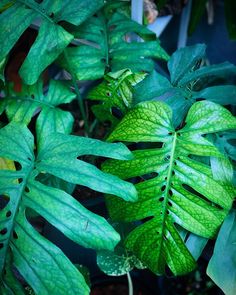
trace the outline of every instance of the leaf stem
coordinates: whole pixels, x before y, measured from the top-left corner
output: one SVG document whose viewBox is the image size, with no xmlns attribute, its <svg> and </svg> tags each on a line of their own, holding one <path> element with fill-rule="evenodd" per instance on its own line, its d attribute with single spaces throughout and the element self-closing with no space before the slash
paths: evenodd
<svg viewBox="0 0 236 295">
<path fill-rule="evenodd" d="M 128 285 L 129 291 L 129 295 L 133 295 L 133 286 L 132 279 L 129 272 L 127 272 Z"/>
<path fill-rule="evenodd" d="M 73 86 L 74 86 L 74 90 L 77 96 L 78 104 L 79 102 L 79 107 L 81 114 L 82 118 L 84 122 L 86 136 L 88 136 L 90 134 L 89 129 L 88 122 L 84 106 L 83 101 L 81 97 L 81 96 L 77 83 L 77 81 L 73 73 L 73 72 L 70 67 L 69 58 L 66 49 L 64 51 L 64 56 L 67 63 L 72 80 Z"/>
</svg>

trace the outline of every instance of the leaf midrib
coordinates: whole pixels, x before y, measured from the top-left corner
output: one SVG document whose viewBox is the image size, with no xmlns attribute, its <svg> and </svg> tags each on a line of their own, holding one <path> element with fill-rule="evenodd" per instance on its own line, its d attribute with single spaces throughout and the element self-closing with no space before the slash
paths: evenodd
<svg viewBox="0 0 236 295">
<path fill-rule="evenodd" d="M 5 246 L 6 252 L 4 253 L 7 253 L 10 243 L 15 225 L 16 221 L 15 222 L 18 212 L 18 210 L 22 200 L 23 193 L 28 182 L 28 179 L 34 169 L 34 161 L 32 158 L 32 161 L 25 174 L 20 188 L 18 194 L 17 193 L 18 198 L 16 201 L 15 209 L 16 210 L 12 211 L 12 216 L 10 221 L 9 222 L 11 223 L 9 236 L 8 237 L 7 242 Z M 5 255 L 4 261 L 2 267 L 4 268 L 6 261 L 6 256 L 8 255 Z M 19 182 L 18 185 L 20 186 Z"/>
<path fill-rule="evenodd" d="M 161 247 L 162 247 L 164 239 L 163 237 L 164 235 L 164 231 L 165 223 L 167 215 L 167 210 L 169 198 L 169 191 L 171 187 L 172 172 L 175 158 L 175 154 L 177 137 L 177 132 L 174 132 L 173 138 L 171 151 L 170 155 L 170 159 L 167 177 L 166 184 L 165 192 L 164 197 L 163 203 L 162 220 L 161 234 L 162 236 L 161 243 Z"/>
</svg>

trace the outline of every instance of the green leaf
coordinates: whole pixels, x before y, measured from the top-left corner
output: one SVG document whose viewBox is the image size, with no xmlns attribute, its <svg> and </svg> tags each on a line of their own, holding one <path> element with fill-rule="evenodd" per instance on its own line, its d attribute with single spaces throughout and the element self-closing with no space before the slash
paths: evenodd
<svg viewBox="0 0 236 295">
<path fill-rule="evenodd" d="M 171 57 L 168 63 L 168 68 L 171 75 L 171 82 L 173 85 L 177 85 L 180 80 L 188 73 L 192 71 L 198 62 L 202 60 L 205 56 L 206 52 L 206 45 L 204 44 L 195 44 L 197 45 L 190 46 L 183 48 L 178 49 Z"/>
<path fill-rule="evenodd" d="M 232 105 L 236 105 L 236 86 L 230 85 L 225 85 L 223 86 L 216 86 L 208 87 L 197 92 L 193 92 L 193 99 L 203 98 L 214 102 L 222 105 L 226 105 L 230 104 Z"/>
<path fill-rule="evenodd" d="M 6 64 L 7 62 L 7 58 L 4 58 L 4 59 L 0 61 L 0 80 L 2 80 L 5 84 L 5 77 L 4 73 Z"/>
<path fill-rule="evenodd" d="M 188 34 L 191 35 L 195 30 L 200 20 L 204 13 L 207 1 L 208 0 L 193 0 L 192 3 L 191 13 L 190 18 L 188 29 Z"/>
<path fill-rule="evenodd" d="M 143 26 L 133 21 L 121 13 L 115 13 L 108 19 L 104 12 L 100 11 L 97 17 L 93 17 L 79 27 L 70 30 L 83 44 L 73 47 L 67 48 L 66 51 L 69 58 L 68 59 L 64 56 L 60 56 L 58 63 L 61 67 L 66 69 L 74 74 L 80 80 L 94 80 L 103 77 L 104 73 L 110 71 L 114 72 L 128 68 L 134 73 L 143 71 L 148 72 L 153 70 L 155 63 L 153 59 L 161 59 L 168 60 L 168 55 L 160 45 L 160 43 L 155 34 Z M 145 42 L 130 42 L 128 35 L 126 34 L 134 33 L 140 36 Z"/>
<path fill-rule="evenodd" d="M 0 60 L 3 60 L 23 33 L 36 18 L 41 21 L 40 28 L 37 37 L 28 54 L 20 70 L 20 74 L 26 84 L 32 85 L 37 81 L 39 76 L 45 68 L 53 62 L 63 51 L 67 47 L 74 37 L 60 25 L 58 23 L 65 21 L 77 26 L 79 25 L 104 5 L 102 0 L 95 0 L 88 6 L 86 0 L 77 1 L 77 0 L 54 1 L 44 0 L 37 4 L 37 1 L 29 0 L 16 0 L 15 3 L 2 13 L 0 15 L 0 25 L 1 29 L 0 34 L 0 40 L 4 40 L 0 49 Z"/>
<path fill-rule="evenodd" d="M 236 2 L 233 0 L 225 0 L 224 3 L 225 12 L 226 24 L 229 36 L 231 40 L 236 40 L 236 21 L 235 17 L 234 12 L 236 9 Z"/>
<path fill-rule="evenodd" d="M 199 80 L 197 79 L 207 78 L 211 77 L 224 78 L 228 75 L 236 75 L 236 67 L 232 64 L 228 62 L 225 62 L 220 64 L 208 66 L 200 68 L 195 71 L 188 73 L 179 81 L 178 86 L 182 87 L 190 83 L 191 82 Z"/>
<path fill-rule="evenodd" d="M 135 267 L 141 269 L 145 268 L 138 258 L 130 252 L 125 249 L 124 240 L 128 233 L 135 227 L 129 224 L 119 223 L 112 223 L 113 228 L 121 235 L 121 239 L 117 246 L 115 247 L 114 251 L 110 251 L 106 250 L 98 251 L 97 256 L 97 263 L 99 267 L 102 271 L 108 275 L 113 276 L 120 276 L 126 274 L 135 268 Z"/>
<path fill-rule="evenodd" d="M 36 130 L 38 143 L 40 144 L 48 134 L 55 132 L 65 133 L 69 134 L 72 130 L 74 120 L 72 115 L 68 112 L 62 110 L 57 107 L 61 104 L 65 104 L 71 102 L 76 96 L 66 85 L 59 81 L 50 80 L 49 89 L 45 96 L 43 92 L 43 81 L 40 79 L 37 83 L 31 86 L 23 85 L 22 92 L 17 92 L 11 91 L 9 95 L 0 102 L 0 107 L 3 111 L 5 107 L 8 120 L 16 122 L 21 122 L 28 125 L 33 116 L 40 111 L 39 115 L 36 122 Z"/>
<path fill-rule="evenodd" d="M 18 123 L 13 122 L 0 130 L 0 157 L 16 161 L 22 169 L 16 171 L 8 170 L 0 170 L 0 190 L 1 202 L 5 206 L 0 212 L 1 227 L 0 246 L 0 269 L 1 273 L 6 269 L 7 255 L 12 255 L 12 262 L 30 286 L 34 289 L 35 293 L 40 295 L 53 294 L 88 294 L 89 290 L 83 277 L 63 253 L 62 251 L 42 236 L 32 227 L 27 218 L 27 210 L 32 210 L 43 217 L 71 240 L 83 246 L 98 249 L 112 250 L 119 240 L 119 236 L 105 219 L 89 211 L 68 194 L 62 190 L 44 185 L 37 180 L 38 174 L 49 173 L 69 182 L 83 185 L 104 192 L 118 195 L 128 200 L 136 200 L 136 191 L 132 185 L 121 180 L 114 176 L 102 172 L 92 165 L 76 158 L 86 154 L 105 156 L 120 159 L 129 159 L 132 155 L 122 143 L 113 145 L 90 139 L 56 133 L 47 136 L 35 155 L 34 152 L 34 138 L 26 126 Z M 12 289 L 9 276 L 7 272 L 3 279 L 1 288 Z"/>
<path fill-rule="evenodd" d="M 207 269 L 207 273 L 214 282 L 222 289 L 225 294 L 230 295 L 234 295 L 236 292 L 236 213 L 234 209 L 228 216 L 225 220 L 221 228 L 217 238 L 215 246 L 213 255 L 209 262 Z"/>
<path fill-rule="evenodd" d="M 141 177 L 136 186 L 139 197 L 138 201 L 130 204 L 112 197 L 107 198 L 108 209 L 112 219 L 127 222 L 131 222 L 149 218 L 127 236 L 126 245 L 127 249 L 131 251 L 156 274 L 164 274 L 166 264 L 175 275 L 189 272 L 195 268 L 195 261 L 183 241 L 177 229 L 175 224 L 195 234 L 205 238 L 214 238 L 221 223 L 231 207 L 234 194 L 234 190 L 231 184 L 214 179 L 210 166 L 192 158 L 192 156 L 205 157 L 211 156 L 224 158 L 223 154 L 209 141 L 203 135 L 236 128 L 236 120 L 227 109 L 211 102 L 204 101 L 195 103 L 190 109 L 186 118 L 186 125 L 181 129 L 177 131 L 173 128 L 172 111 L 167 105 L 161 102 L 152 102 L 140 103 L 126 115 L 109 137 L 108 141 L 147 142 L 153 142 L 162 143 L 162 147 L 133 151 L 134 159 L 126 162 L 110 160 L 104 163 L 103 170 L 116 175 L 123 179 L 128 179 Z"/>
<path fill-rule="evenodd" d="M 97 104 L 92 107 L 93 112 L 100 121 L 112 121 L 113 125 L 117 124 L 119 120 L 112 114 L 112 108 L 115 108 L 123 115 L 130 109 L 133 104 L 133 87 L 143 80 L 146 74 L 142 73 L 133 74 L 130 70 L 126 69 L 113 73 L 109 73 L 104 76 L 104 80 L 97 86 L 91 90 L 88 94 L 88 99 L 94 100 L 101 101 L 101 104 Z"/>
</svg>

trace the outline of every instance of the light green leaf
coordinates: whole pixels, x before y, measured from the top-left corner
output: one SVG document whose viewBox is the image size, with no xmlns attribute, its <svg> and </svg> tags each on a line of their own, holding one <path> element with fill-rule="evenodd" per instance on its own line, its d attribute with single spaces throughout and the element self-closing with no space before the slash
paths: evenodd
<svg viewBox="0 0 236 295">
<path fill-rule="evenodd" d="M 112 108 L 116 108 L 120 112 L 122 117 L 130 108 L 133 104 L 133 87 L 143 80 L 146 74 L 142 73 L 133 74 L 130 70 L 126 69 L 116 72 L 111 72 L 104 76 L 104 81 L 94 88 L 88 93 L 88 99 L 94 100 L 101 101 L 101 104 L 96 104 L 92 109 L 97 118 L 101 121 L 112 121 L 113 125 L 117 124 L 119 120 L 114 116 L 112 112 Z"/>
<path fill-rule="evenodd" d="M 230 295 L 234 295 L 236 292 L 236 212 L 232 211 L 225 220 L 221 228 L 217 238 L 215 246 L 213 255 L 208 265 L 207 269 L 207 273 L 214 282 L 222 289 L 225 294 Z"/>
<path fill-rule="evenodd" d="M 142 71 L 149 72 L 153 70 L 155 64 L 153 59 L 161 59 L 168 60 L 168 55 L 160 45 L 160 43 L 155 34 L 143 26 L 133 21 L 129 18 L 119 13 L 114 13 L 109 19 L 104 12 L 100 11 L 97 18 L 94 16 L 78 28 L 70 28 L 70 30 L 83 44 L 73 47 L 67 48 L 66 50 L 68 57 L 62 56 L 58 59 L 58 63 L 61 67 L 66 69 L 74 75 L 80 80 L 94 80 L 103 77 L 105 72 L 114 72 L 128 68 L 134 73 Z M 132 42 L 127 35 L 132 32 L 140 36 L 145 42 Z"/>
<path fill-rule="evenodd" d="M 4 83 L 5 81 L 5 77 L 4 73 L 6 64 L 7 62 L 7 58 L 4 58 L 4 59 L 0 61 L 0 81 L 1 79 Z"/>
<path fill-rule="evenodd" d="M 0 212 L 1 227 L 0 246 L 0 268 L 1 274 L 6 267 L 7 255 L 12 254 L 12 262 L 27 282 L 34 289 L 35 293 L 40 295 L 53 294 L 79 294 L 84 295 L 90 293 L 83 277 L 62 252 L 62 251 L 38 233 L 31 225 L 28 220 L 28 210 L 32 210 L 42 216 L 69 238 L 83 246 L 101 250 L 102 249 L 112 250 L 119 240 L 119 236 L 105 219 L 87 210 L 71 196 L 62 190 L 44 185 L 37 180 L 38 174 L 49 173 L 72 183 L 78 183 L 108 193 L 119 195 L 125 199 L 136 200 L 136 191 L 132 185 L 121 180 L 114 176 L 102 172 L 92 165 L 76 158 L 86 154 L 105 156 L 120 159 L 129 159 L 132 155 L 123 144 L 115 144 L 103 143 L 96 140 L 61 134 L 50 134 L 45 140 L 35 155 L 34 152 L 34 138 L 26 126 L 18 123 L 13 122 L 0 130 L 0 157 L 18 162 L 21 168 L 17 170 L 0 170 L 0 194 L 4 207 Z M 3 279 L 1 288 L 12 289 L 11 281 L 8 274 Z"/>
<path fill-rule="evenodd" d="M 102 0 L 92 1 L 90 5 L 87 5 L 87 1 L 83 0 L 61 1 L 63 0 L 56 1 L 44 0 L 39 2 L 31 0 L 18 0 L 0 15 L 0 25 L 1 29 L 0 34 L 0 40 L 5 40 L 0 49 L 0 60 L 3 60 L 23 33 L 30 25 L 36 19 L 42 22 L 41 23 L 37 37 L 29 52 L 27 57 L 20 70 L 20 74 L 26 84 L 32 85 L 37 81 L 39 76 L 45 68 L 53 62 L 63 51 L 75 37 L 58 24 L 62 20 L 77 26 L 83 22 L 100 8 L 104 5 Z M 12 1 L 8 1 L 10 4 Z"/>
<path fill-rule="evenodd" d="M 21 122 L 28 125 L 33 116 L 38 112 L 40 112 L 36 122 L 36 130 L 38 143 L 40 144 L 49 133 L 57 132 L 66 133 L 71 133 L 74 120 L 72 115 L 68 112 L 62 110 L 57 107 L 61 104 L 65 104 L 71 102 L 76 96 L 66 85 L 59 81 L 50 80 L 48 92 L 44 96 L 43 89 L 43 81 L 39 80 L 37 83 L 31 86 L 23 85 L 22 92 L 17 92 L 11 91 L 10 95 L 4 98 L 0 104 L 1 109 L 6 109 L 6 113 L 10 121 Z"/>
<path fill-rule="evenodd" d="M 234 190 L 231 183 L 219 180 L 215 180 L 210 167 L 196 159 L 192 159 L 192 156 L 207 157 L 211 156 L 224 158 L 223 154 L 209 141 L 203 136 L 206 134 L 236 128 L 236 120 L 227 109 L 211 102 L 203 101 L 194 104 L 188 113 L 185 126 L 177 131 L 173 128 L 172 111 L 166 104 L 159 102 L 152 102 L 140 103 L 126 115 L 109 137 L 108 141 L 147 142 L 155 142 L 164 144 L 161 148 L 155 148 L 133 151 L 134 159 L 128 162 L 111 160 L 104 163 L 103 170 L 116 175 L 123 179 L 129 179 L 134 178 L 139 197 L 138 201 L 130 204 L 112 197 L 107 198 L 108 209 L 112 219 L 127 222 L 131 222 L 150 218 L 138 227 L 127 236 L 126 245 L 127 249 L 131 251 L 146 265 L 154 272 L 158 274 L 164 274 L 166 264 L 175 275 L 183 274 L 189 272 L 195 268 L 195 261 L 183 241 L 175 224 L 195 234 L 205 238 L 214 238 L 221 223 L 231 207 L 234 195 Z M 140 181 L 136 181 L 139 176 Z"/>
<path fill-rule="evenodd" d="M 121 239 L 117 246 L 115 247 L 114 251 L 103 250 L 97 252 L 97 263 L 99 267 L 102 271 L 108 275 L 113 276 L 120 276 L 126 274 L 131 271 L 134 267 L 141 269 L 145 268 L 144 266 L 138 258 L 130 252 L 125 249 L 124 240 L 125 238 L 134 227 L 133 225 L 121 223 L 112 223 L 112 225 L 116 231 L 121 235 Z"/>
</svg>

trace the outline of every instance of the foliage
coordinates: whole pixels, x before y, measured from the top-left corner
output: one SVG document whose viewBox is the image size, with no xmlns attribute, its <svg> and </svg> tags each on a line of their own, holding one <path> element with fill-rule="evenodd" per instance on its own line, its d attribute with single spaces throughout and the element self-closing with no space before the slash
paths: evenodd
<svg viewBox="0 0 236 295">
<path fill-rule="evenodd" d="M 58 64 L 72 73 L 79 80 L 92 80 L 102 78 L 106 72 L 122 70 L 128 68 L 135 73 L 141 71 L 150 72 L 154 67 L 154 63 L 153 59 L 168 59 L 168 55 L 160 45 L 160 43 L 155 34 L 143 26 L 133 21 L 122 13 L 116 12 L 111 15 L 107 13 L 108 8 L 105 7 L 81 26 L 74 28 L 70 26 L 73 35 L 84 43 L 74 47 L 66 48 L 67 56 L 59 56 Z M 131 33 L 140 36 L 145 42 L 137 42 L 136 37 L 131 35 L 126 35 Z"/>
<path fill-rule="evenodd" d="M 59 23 L 65 21 L 77 26 L 79 25 L 99 9 L 103 4 L 103 0 L 95 0 L 88 6 L 86 0 L 58 1 L 53 1 L 45 0 L 41 1 L 27 0 L 17 0 L 6 10 L 0 14 L 0 25 L 1 29 L 0 34 L 0 40 L 8 40 L 7 42 L 3 42 L 0 51 L 0 60 L 2 61 L 6 56 L 26 29 L 30 26 L 35 19 L 40 19 L 41 23 L 38 35 L 27 56 L 20 70 L 20 75 L 27 84 L 32 84 L 36 83 L 42 71 L 54 61 L 70 43 L 74 37 L 71 33 L 65 30 Z M 10 3 L 13 1 L 4 1 Z"/>
<path fill-rule="evenodd" d="M 114 251 L 104 250 L 98 251 L 97 256 L 97 263 L 99 267 L 102 271 L 108 275 L 114 276 L 118 276 L 126 274 L 135 268 L 141 269 L 145 268 L 138 258 L 125 248 L 124 242 L 125 238 L 129 232 L 133 229 L 133 226 L 128 224 L 122 223 L 113 223 L 112 225 L 120 235 L 121 239 L 119 243 L 115 247 Z"/>
<path fill-rule="evenodd" d="M 168 268 L 176 275 L 187 273 L 196 267 L 196 262 L 209 239 L 215 238 L 223 222 L 207 273 L 227 292 L 233 292 L 233 283 L 226 286 L 226 280 L 233 281 L 234 270 L 230 271 L 231 277 L 218 272 L 222 260 L 227 268 L 233 269 L 234 245 L 232 241 L 234 226 L 234 210 L 226 217 L 232 207 L 236 181 L 235 134 L 236 120 L 234 116 L 236 103 L 235 66 L 227 62 L 217 65 L 205 65 L 205 46 L 201 44 L 180 49 L 169 58 L 155 34 L 130 19 L 130 1 L 123 0 L 93 1 L 88 5 L 88 1 L 1 0 L 0 7 L 0 117 L 0 293 L 4 295 L 89 294 L 90 284 L 88 271 L 82 267 L 72 263 L 59 247 L 50 240 L 43 230 L 45 224 L 50 224 L 75 243 L 97 251 L 97 264 L 104 273 L 111 275 L 127 274 L 131 287 L 130 270 L 147 267 L 157 274 L 164 274 Z M 85 208 L 77 199 L 83 198 L 81 190 L 95 195 L 95 191 L 106 195 L 106 204 L 111 217 L 109 221 Z M 22 34 L 31 34 L 35 27 L 38 31 L 36 38 L 24 54 L 23 65 L 14 65 L 23 82 L 16 88 L 8 73 L 18 53 Z M 159 59 L 167 63 L 169 73 L 160 74 L 153 69 Z M 58 67 L 69 72 L 71 81 L 59 81 L 55 72 L 60 71 Z M 232 261 L 227 261 L 219 255 L 221 247 L 227 248 Z M 78 80 L 100 80 L 87 87 L 87 83 Z M 43 220 L 43 227 L 35 226 L 34 220 Z M 124 141 L 126 144 L 105 142 L 106 137 L 110 141 Z M 108 121 L 111 123 L 109 129 L 102 125 Z M 92 133 L 97 139 L 87 138 Z M 161 6 L 167 1 L 159 1 Z"/>
<path fill-rule="evenodd" d="M 235 279 L 236 273 L 236 243 L 235 239 L 236 233 L 236 215 L 235 211 L 232 211 L 225 220 L 220 230 L 215 246 L 214 253 L 208 265 L 207 273 L 227 295 L 231 295 L 235 294 L 236 290 L 236 283 Z M 222 255 L 222 253 L 226 253 L 226 255 Z"/>
<path fill-rule="evenodd" d="M 119 118 L 117 116 L 121 117 L 132 107 L 133 103 L 133 90 L 134 86 L 144 79 L 147 74 L 141 73 L 134 74 L 129 69 L 125 69 L 114 73 L 111 72 L 104 76 L 104 80 L 97 86 L 93 88 L 88 94 L 87 97 L 92 100 L 97 100 L 101 102 L 100 104 L 96 104 L 92 109 L 97 118 L 103 122 L 110 121 L 114 127 L 119 122 Z M 113 113 L 114 109 L 117 113 L 115 117 Z"/>
<path fill-rule="evenodd" d="M 27 128 L 19 123 L 11 123 L 0 130 L 1 147 L 0 156 L 20 163 L 21 169 L 16 171 L 8 170 L 1 170 L 0 194 L 8 202 L 1 211 L 2 236 L 0 241 L 1 249 L 1 269 L 11 268 L 12 262 L 37 294 L 48 294 L 52 293 L 63 294 L 69 290 L 71 294 L 88 294 L 88 288 L 82 276 L 59 249 L 37 233 L 27 220 L 27 208 L 32 209 L 45 218 L 72 240 L 86 247 L 91 247 L 97 249 L 112 249 L 119 240 L 119 236 L 104 219 L 91 213 L 77 202 L 69 195 L 61 190 L 44 185 L 37 180 L 38 174 L 46 172 L 70 182 L 88 186 L 95 190 L 117 194 L 126 199 L 135 200 L 135 191 L 132 186 L 113 176 L 103 173 L 90 164 L 76 159 L 79 155 L 90 154 L 114 157 L 120 159 L 129 158 L 130 154 L 125 147 L 118 144 L 114 146 L 91 139 L 66 135 L 54 132 L 44 139 L 37 151 L 37 155 L 34 154 L 34 137 Z M 13 275 L 8 269 L 2 283 L 2 288 L 11 289 L 16 292 L 17 285 L 11 285 L 11 279 L 8 274 Z M 48 279 L 46 274 L 50 269 L 50 275 Z M 129 191 L 128 198 L 123 192 Z M 14 138 L 10 135 L 14 134 Z"/>
<path fill-rule="evenodd" d="M 110 214 L 113 219 L 127 222 L 148 219 L 128 235 L 126 242 L 126 247 L 154 272 L 158 274 L 164 274 L 166 263 L 175 275 L 189 272 L 195 268 L 195 261 L 185 246 L 178 232 L 177 224 L 189 231 L 206 238 L 213 238 L 216 234 L 221 223 L 231 207 L 234 195 L 233 187 L 228 183 L 215 181 L 210 167 L 191 157 L 192 155 L 203 156 L 224 157 L 211 142 L 204 138 L 205 134 L 236 128 L 236 119 L 225 109 L 216 104 L 209 102 L 198 102 L 191 107 L 185 120 L 186 124 L 183 128 L 176 131 L 173 126 L 171 109 L 165 104 L 160 102 L 149 102 L 139 104 L 126 115 L 109 137 L 108 141 L 145 142 L 162 142 L 162 148 L 139 150 L 133 151 L 134 159 L 127 162 L 122 162 L 118 165 L 117 161 L 109 161 L 104 164 L 104 171 L 114 174 L 123 179 L 129 179 L 135 177 L 145 177 L 136 186 L 139 196 L 138 201 L 133 204 L 129 204 L 109 198 L 107 202 Z M 151 174 L 147 180 L 144 175 Z"/>
</svg>

